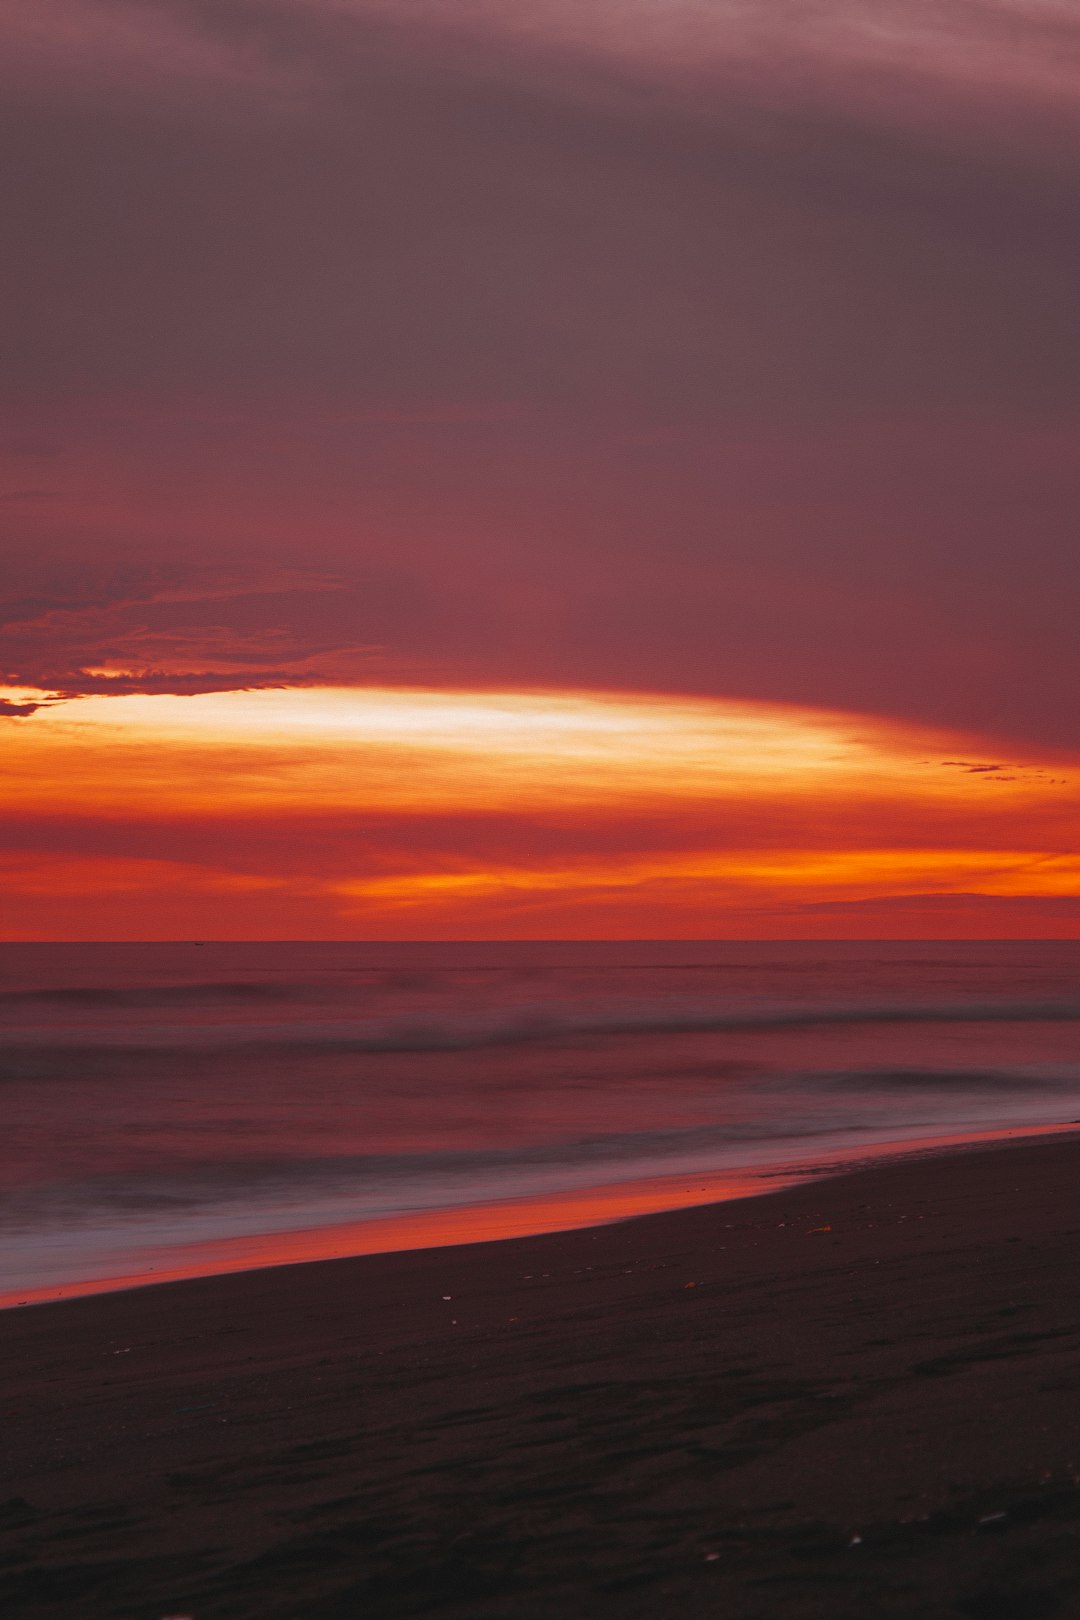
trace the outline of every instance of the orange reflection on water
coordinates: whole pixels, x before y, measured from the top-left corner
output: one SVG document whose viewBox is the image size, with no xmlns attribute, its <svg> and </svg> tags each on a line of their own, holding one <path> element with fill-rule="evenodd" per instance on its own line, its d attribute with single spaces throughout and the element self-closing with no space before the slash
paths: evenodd
<svg viewBox="0 0 1080 1620">
<path fill-rule="evenodd" d="M 1077 1132 L 1076 1121 L 867 1144 L 865 1154 L 853 1160 L 850 1147 L 816 1155 L 813 1160 L 718 1173 L 660 1177 L 448 1209 L 439 1209 L 326 1226 L 142 1251 L 137 1267 L 114 1276 L 0 1293 L 0 1309 L 207 1276 L 360 1255 L 495 1241 L 604 1224 L 639 1216 L 773 1192 L 825 1174 L 870 1168 L 874 1161 L 907 1154 L 931 1155 L 946 1149 Z"/>
<path fill-rule="evenodd" d="M 658 1178 L 448 1209 L 438 1209 L 359 1221 L 143 1251 L 138 1268 L 110 1277 L 0 1294 L 0 1309 L 197 1277 L 358 1255 L 486 1242 L 607 1223 L 639 1215 L 725 1200 L 787 1185 L 800 1178 L 795 1171 L 786 1176 L 734 1172 Z"/>
</svg>

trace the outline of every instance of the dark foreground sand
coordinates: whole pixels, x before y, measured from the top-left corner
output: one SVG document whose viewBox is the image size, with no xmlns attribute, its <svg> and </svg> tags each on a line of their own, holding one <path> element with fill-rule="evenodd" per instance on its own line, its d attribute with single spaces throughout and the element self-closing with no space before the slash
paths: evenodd
<svg viewBox="0 0 1080 1620">
<path fill-rule="evenodd" d="M 371 1620 L 376 1617 L 776 1617 L 966 1616 L 989 1620 L 1080 1614 L 1080 1141 L 1062 1138 L 889 1165 L 752 1200 L 508 1243 L 318 1263 L 47 1305 L 0 1315 L 4 1426 L 0 1520 L 0 1612 L 5 1620 L 251 1616 L 264 1620 Z"/>
</svg>

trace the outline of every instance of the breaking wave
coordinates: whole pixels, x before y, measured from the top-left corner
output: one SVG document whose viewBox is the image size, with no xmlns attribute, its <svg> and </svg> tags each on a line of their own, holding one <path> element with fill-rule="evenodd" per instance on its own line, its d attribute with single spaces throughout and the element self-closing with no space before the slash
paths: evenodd
<svg viewBox="0 0 1080 1620">
<path fill-rule="evenodd" d="M 174 985 L 117 987 L 105 986 L 48 986 L 0 991 L 0 1005 L 13 1007 L 42 1005 L 96 1008 L 145 1009 L 237 1003 L 271 1003 L 309 1000 L 316 993 L 322 1000 L 326 991 L 316 991 L 313 986 L 252 981 L 225 981 Z"/>
<path fill-rule="evenodd" d="M 358 1215 L 538 1190 L 545 1185 L 730 1167 L 776 1153 L 803 1154 L 815 1140 L 835 1142 L 840 1121 L 828 1098 L 841 1092 L 855 1101 L 842 1107 L 842 1136 L 851 1147 L 888 1136 L 894 1129 L 929 1129 L 951 1098 L 965 1098 L 974 1109 L 967 1122 L 975 1127 L 1015 1114 L 1031 1122 L 1058 1120 L 1080 1100 L 1079 1064 L 992 1069 L 858 1069 L 850 1071 L 794 1071 L 775 1074 L 755 1088 L 761 1111 L 679 1126 L 602 1130 L 500 1146 L 249 1154 L 220 1151 L 211 1159 L 177 1157 L 168 1165 L 130 1166 L 12 1189 L 0 1202 L 0 1229 L 12 1232 L 61 1227 L 92 1212 L 102 1218 L 136 1219 L 240 1205 L 298 1209 L 337 1200 Z M 916 1092 L 925 1106 L 919 1116 L 906 1113 L 902 1096 Z"/>
<path fill-rule="evenodd" d="M 544 1005 L 479 1017 L 438 1015 L 364 1021 L 340 1019 L 297 1022 L 184 1025 L 74 1026 L 69 1031 L 23 1028 L 0 1046 L 0 1078 L 47 1073 L 54 1062 L 68 1071 L 77 1059 L 99 1068 L 103 1062 L 137 1059 L 140 1054 L 191 1059 L 267 1054 L 347 1055 L 469 1052 L 489 1048 L 562 1043 L 586 1039 L 721 1033 L 776 1033 L 842 1026 L 976 1024 L 1025 1024 L 1080 1021 L 1080 1001 L 961 1001 L 953 1003 L 737 1007 L 733 1006 L 617 1006 L 600 1010 Z"/>
</svg>

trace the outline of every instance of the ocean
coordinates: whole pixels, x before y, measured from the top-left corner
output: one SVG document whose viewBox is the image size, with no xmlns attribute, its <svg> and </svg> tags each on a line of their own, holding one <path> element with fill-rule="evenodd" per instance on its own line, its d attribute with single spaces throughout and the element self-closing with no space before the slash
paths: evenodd
<svg viewBox="0 0 1080 1620">
<path fill-rule="evenodd" d="M 540 1230 L 712 1198 L 927 1144 L 1080 1123 L 1080 941 L 900 943 L 716 942 L 0 944 L 0 1190 L 0 1304 L 280 1261 Z"/>
</svg>

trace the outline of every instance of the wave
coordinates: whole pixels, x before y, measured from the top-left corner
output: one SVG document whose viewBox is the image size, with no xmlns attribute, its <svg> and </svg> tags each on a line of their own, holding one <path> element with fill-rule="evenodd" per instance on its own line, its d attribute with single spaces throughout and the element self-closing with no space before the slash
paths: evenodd
<svg viewBox="0 0 1080 1620">
<path fill-rule="evenodd" d="M 593 1038 L 724 1033 L 779 1033 L 826 1027 L 968 1023 L 1080 1022 L 1080 1001 L 960 1002 L 951 1003 L 798 1005 L 753 1007 L 709 1006 L 610 1007 L 599 1012 L 548 1006 L 524 1008 L 485 1017 L 414 1016 L 395 1020 L 320 1020 L 262 1023 L 102 1026 L 101 1031 L 78 1026 L 67 1036 L 56 1030 L 21 1029 L 0 1046 L 0 1078 L 39 1072 L 55 1061 L 68 1068 L 80 1059 L 96 1068 L 109 1061 L 126 1062 L 150 1057 L 192 1060 L 277 1054 L 343 1055 L 469 1052 L 489 1048 L 551 1044 Z"/>
<path fill-rule="evenodd" d="M 506 1146 L 310 1152 L 178 1157 L 169 1162 L 48 1180 L 11 1189 L 0 1201 L 0 1229 L 26 1232 L 70 1222 L 90 1210 L 121 1219 L 176 1214 L 225 1205 L 307 1207 L 330 1198 L 354 1200 L 359 1215 L 373 1200 L 393 1210 L 536 1190 L 551 1182 L 567 1186 L 604 1177 L 719 1170 L 742 1162 L 770 1160 L 816 1140 L 851 1143 L 934 1129 L 983 1127 L 1016 1121 L 1014 1113 L 1000 1114 L 1000 1098 L 1007 1093 L 1024 1109 L 1024 1123 L 1061 1122 L 1080 1090 L 1080 1066 L 1046 1066 L 1000 1070 L 864 1069 L 848 1072 L 796 1071 L 774 1076 L 767 1087 L 772 1099 L 756 1114 L 684 1125 L 601 1131 Z M 926 1099 L 919 1113 L 880 1104 L 905 1092 Z M 841 1115 L 828 1102 L 830 1092 L 859 1093 L 864 1106 L 847 1107 Z M 959 1121 L 947 1111 L 949 1097 L 966 1098 L 967 1110 Z M 993 1109 L 970 1111 L 980 1092 Z"/>
<path fill-rule="evenodd" d="M 746 1009 L 716 1008 L 613 1010 L 598 1014 L 556 1014 L 544 1009 L 479 1022 L 417 1019 L 385 1025 L 367 1025 L 348 1033 L 325 1029 L 302 1036 L 294 1044 L 344 1052 L 449 1051 L 561 1041 L 580 1037 L 709 1033 L 775 1032 L 825 1026 L 935 1023 L 1080 1021 L 1080 1002 L 1028 1003 L 965 1003 L 952 1004 L 795 1006 Z M 282 1038 L 280 1031 L 274 1044 L 291 1045 L 294 1036 Z"/>
<path fill-rule="evenodd" d="M 0 1006 L 49 1005 L 144 1009 L 148 1008 L 238 1002 L 283 1002 L 308 1000 L 314 992 L 312 986 L 253 981 L 223 981 L 175 985 L 123 987 L 77 986 L 40 987 L 0 991 Z"/>
<path fill-rule="evenodd" d="M 1063 1087 L 1080 1088 L 1080 1065 L 1074 1066 L 1049 1066 L 1009 1069 L 944 1069 L 896 1068 L 841 1071 L 801 1077 L 828 1091 L 846 1091 L 864 1094 L 881 1091 L 900 1092 L 920 1091 L 946 1093 L 985 1092 L 1017 1092 Z"/>
<path fill-rule="evenodd" d="M 723 1163 L 724 1151 L 775 1141 L 787 1144 L 828 1137 L 835 1128 L 809 1115 L 784 1121 L 750 1120 L 642 1131 L 597 1133 L 556 1141 L 497 1148 L 404 1152 L 220 1158 L 155 1167 L 152 1172 L 127 1171 L 90 1175 L 15 1189 L 0 1200 L 0 1228 L 33 1228 L 50 1215 L 62 1223 L 88 1207 L 122 1216 L 154 1212 L 165 1213 L 227 1203 L 308 1203 L 319 1196 L 402 1197 L 411 1189 L 421 1198 L 425 1187 L 434 1187 L 451 1202 L 464 1191 L 481 1192 L 502 1188 L 520 1191 L 530 1176 L 584 1172 L 583 1180 L 612 1170 L 622 1177 L 660 1168 L 675 1171 L 705 1159 Z M 848 1131 L 856 1135 L 869 1126 L 854 1125 Z"/>
</svg>

